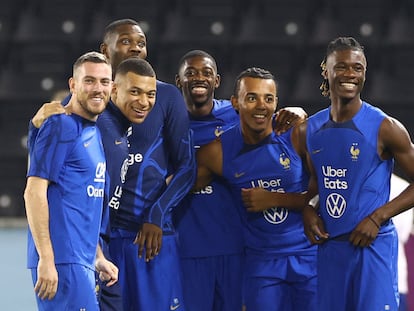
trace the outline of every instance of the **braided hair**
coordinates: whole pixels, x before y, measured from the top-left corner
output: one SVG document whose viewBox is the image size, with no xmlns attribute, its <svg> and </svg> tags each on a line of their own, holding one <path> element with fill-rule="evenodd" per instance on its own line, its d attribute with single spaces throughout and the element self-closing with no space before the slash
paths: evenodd
<svg viewBox="0 0 414 311">
<path fill-rule="evenodd" d="M 322 72 L 321 74 L 324 78 L 320 86 L 321 93 L 325 97 L 329 97 L 329 83 L 327 78 L 325 78 L 326 68 L 326 63 L 327 57 L 331 54 L 336 51 L 349 50 L 356 50 L 364 52 L 364 48 L 355 38 L 351 37 L 338 37 L 330 42 L 327 47 L 326 54 L 320 65 Z"/>
</svg>

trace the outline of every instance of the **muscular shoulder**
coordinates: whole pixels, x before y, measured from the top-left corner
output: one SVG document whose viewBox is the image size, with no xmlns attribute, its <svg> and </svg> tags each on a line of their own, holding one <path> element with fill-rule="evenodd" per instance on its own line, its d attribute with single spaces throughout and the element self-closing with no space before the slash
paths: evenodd
<svg viewBox="0 0 414 311">
<path fill-rule="evenodd" d="M 403 124 L 398 120 L 392 117 L 388 116 L 382 120 L 380 127 L 378 140 L 379 154 L 384 158 L 388 158 L 392 157 L 394 153 L 397 153 L 411 146 L 411 141 L 410 136 L 407 130 Z"/>
</svg>

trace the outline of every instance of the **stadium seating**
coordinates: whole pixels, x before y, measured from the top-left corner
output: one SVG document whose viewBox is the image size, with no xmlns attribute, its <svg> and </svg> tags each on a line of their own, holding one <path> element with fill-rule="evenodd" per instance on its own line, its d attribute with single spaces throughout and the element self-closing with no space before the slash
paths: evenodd
<svg viewBox="0 0 414 311">
<path fill-rule="evenodd" d="M 272 71 L 279 82 L 280 106 L 291 105 L 302 105 L 310 114 L 327 105 L 328 101 L 321 96 L 319 88 L 321 80 L 319 64 L 324 56 L 327 43 L 337 36 L 355 36 L 364 46 L 368 61 L 367 79 L 363 97 L 403 120 L 410 132 L 414 134 L 414 126 L 410 121 L 414 112 L 411 76 L 414 71 L 414 0 L 349 0 L 345 1 L 317 0 L 151 0 L 134 1 L 126 0 L 71 0 L 3 0 L 0 4 L 0 129 L 4 139 L 8 138 L 8 145 L 2 149 L 0 156 L 0 201 L 5 188 L 14 195 L 13 202 L 19 206 L 18 213 L 22 213 L 21 190 L 24 182 L 25 150 L 20 143 L 27 130 L 27 122 L 42 102 L 49 100 L 57 89 L 66 88 L 73 62 L 80 54 L 90 50 L 98 50 L 104 28 L 111 21 L 120 18 L 132 18 L 139 21 L 148 38 L 148 59 L 156 70 L 158 78 L 173 83 L 179 60 L 183 54 L 192 49 L 204 49 L 216 58 L 223 83 L 216 92 L 216 96 L 227 98 L 231 95 L 234 79 L 240 71 L 250 66 L 264 67 Z M 4 214 L 15 215 L 13 211 Z"/>
</svg>

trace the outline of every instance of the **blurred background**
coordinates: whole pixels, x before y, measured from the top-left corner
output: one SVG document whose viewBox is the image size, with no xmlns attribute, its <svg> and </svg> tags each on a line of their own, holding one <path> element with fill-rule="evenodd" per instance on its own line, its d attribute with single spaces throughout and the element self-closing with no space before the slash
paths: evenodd
<svg viewBox="0 0 414 311">
<path fill-rule="evenodd" d="M 320 95 L 319 87 L 321 80 L 319 65 L 324 55 L 328 42 L 336 36 L 354 36 L 364 45 L 368 63 L 367 78 L 363 98 L 401 120 L 413 135 L 414 129 L 412 118 L 414 91 L 413 83 L 414 63 L 414 0 L 352 0 L 342 1 L 320 0 L 118 0 L 2 0 L 0 6 L 0 139 L 4 142 L 0 152 L 0 215 L 4 217 L 25 216 L 21 195 L 25 179 L 26 161 L 25 141 L 28 121 L 41 104 L 49 100 L 56 90 L 66 88 L 74 60 L 83 53 L 90 50 L 98 50 L 104 27 L 110 22 L 119 18 L 133 18 L 140 22 L 148 41 L 148 59 L 155 68 L 159 79 L 173 83 L 179 58 L 187 51 L 193 49 L 204 49 L 216 58 L 223 83 L 216 93 L 216 97 L 229 98 L 236 75 L 248 66 L 264 67 L 273 72 L 279 81 L 280 106 L 301 106 L 310 114 L 327 105 L 327 100 Z"/>
<path fill-rule="evenodd" d="M 414 109 L 414 0 L 351 0 L 343 1 L 319 0 L 86 0 L 1 0 L 0 8 L 0 138 L 2 142 L 0 153 L 0 226 L 25 226 L 25 216 L 22 195 L 25 182 L 27 155 L 25 147 L 28 121 L 42 103 L 49 101 L 56 91 L 67 88 L 67 81 L 71 74 L 72 64 L 79 55 L 90 50 L 98 50 L 104 27 L 111 21 L 121 18 L 132 18 L 138 21 L 147 36 L 148 50 L 148 59 L 155 69 L 160 80 L 173 83 L 178 61 L 183 54 L 192 49 L 204 49 L 216 58 L 223 83 L 216 93 L 216 98 L 230 98 L 234 79 L 241 70 L 251 66 L 263 67 L 273 72 L 279 81 L 279 106 L 301 106 L 310 114 L 326 106 L 329 102 L 321 96 L 319 89 L 321 80 L 319 64 L 324 56 L 328 42 L 338 36 L 354 36 L 364 46 L 368 62 L 367 79 L 362 98 L 379 107 L 402 122 L 414 137 L 413 113 Z"/>
</svg>

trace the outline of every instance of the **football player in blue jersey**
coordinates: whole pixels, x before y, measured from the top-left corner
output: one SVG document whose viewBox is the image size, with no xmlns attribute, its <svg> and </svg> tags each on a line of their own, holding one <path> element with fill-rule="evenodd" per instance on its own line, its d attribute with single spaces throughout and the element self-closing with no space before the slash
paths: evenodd
<svg viewBox="0 0 414 311">
<path fill-rule="evenodd" d="M 111 230 L 110 252 L 120 271 L 120 282 L 122 285 L 125 310 L 185 310 L 182 294 L 181 274 L 176 233 L 172 221 L 172 211 L 193 186 L 195 175 L 195 162 L 194 151 L 188 116 L 183 98 L 176 86 L 162 82 L 157 80 L 157 93 L 156 102 L 153 109 L 144 123 L 133 126 L 130 141 L 128 169 L 119 205 L 111 217 Z M 128 58 L 143 58 L 147 57 L 146 37 L 138 23 L 130 19 L 115 21 L 106 27 L 101 50 L 110 60 L 114 69 L 121 61 Z"/>
<path fill-rule="evenodd" d="M 104 110 L 108 102 L 112 86 L 112 72 L 111 67 L 105 56 L 96 52 L 90 52 L 79 57 L 73 67 L 73 76 L 69 81 L 72 97 L 69 103 L 72 115 L 60 114 L 50 117 L 39 130 L 33 141 L 29 146 L 29 161 L 27 183 L 24 196 L 29 227 L 28 242 L 28 266 L 31 270 L 39 310 L 99 310 L 95 292 L 95 284 L 94 269 L 100 272 L 102 277 L 110 280 L 110 285 L 117 281 L 118 273 L 117 268 L 103 256 L 98 244 L 105 187 L 106 165 L 100 132 L 96 125 L 97 118 Z"/>
<path fill-rule="evenodd" d="M 177 247 L 177 237 L 172 221 L 172 210 L 188 192 L 194 182 L 195 172 L 195 161 L 191 131 L 189 129 L 189 121 L 183 98 L 176 86 L 157 80 L 156 84 L 157 90 L 156 102 L 145 123 L 132 126 L 130 138 L 128 169 L 122 191 L 122 196 L 119 195 L 117 201 L 110 202 L 111 212 L 111 235 L 110 252 L 119 269 L 120 283 L 123 291 L 124 307 L 128 310 L 161 310 L 171 308 L 175 310 L 185 310 L 181 285 L 181 272 Z M 106 27 L 101 50 L 109 59 L 114 71 L 123 60 L 131 58 L 145 59 L 147 55 L 146 36 L 136 21 L 129 19 L 121 19 L 113 22 Z M 48 113 L 62 110 L 54 105 L 45 105 L 35 116 L 33 123 L 41 123 Z M 111 293 L 103 291 L 101 299 L 112 300 Z"/>
<path fill-rule="evenodd" d="M 180 254 L 183 271 L 183 287 L 186 305 L 191 310 L 240 310 L 242 302 L 241 294 L 242 290 L 242 280 L 243 242 L 240 218 L 235 201 L 227 184 L 220 178 L 216 178 L 203 189 L 189 194 L 181 203 L 175 214 L 180 243 Z M 199 50 L 193 50 L 186 53 L 179 62 L 179 68 L 176 78 L 176 84 L 182 91 L 190 119 L 190 126 L 194 133 L 194 143 L 196 149 L 218 138 L 224 132 L 239 123 L 239 116 L 233 108 L 229 100 L 214 99 L 214 90 L 220 86 L 220 77 L 215 59 L 205 51 Z M 294 107 L 289 107 L 276 115 L 277 131 L 286 131 L 289 124 L 306 118 L 306 113 Z"/>
<path fill-rule="evenodd" d="M 97 121 L 97 125 L 101 132 L 107 165 L 109 192 L 104 199 L 104 211 L 102 221 L 101 237 L 102 239 L 101 243 L 104 253 L 106 253 L 110 236 L 109 219 L 109 212 L 107 208 L 111 206 L 115 208 L 119 205 L 119 198 L 122 193 L 122 187 L 128 166 L 129 156 L 129 147 L 128 136 L 130 132 L 131 123 L 142 123 L 148 115 L 154 105 L 156 96 L 156 78 L 155 73 L 150 64 L 142 59 L 136 58 L 132 58 L 121 62 L 117 69 L 111 95 L 111 99 L 106 109 L 99 117 Z M 98 296 L 101 310 L 122 310 L 123 306 L 122 301 L 121 292 L 119 288 L 113 286 L 109 287 L 106 279 L 104 282 L 98 284 Z M 46 104 L 42 118 L 48 117 L 52 114 L 61 112 L 60 109 L 53 110 L 53 105 Z M 32 122 L 38 125 L 39 120 L 35 117 Z M 70 112 L 70 105 L 66 105 L 66 112 Z"/>
<path fill-rule="evenodd" d="M 400 195 L 389 201 L 391 175 L 395 160 L 409 179 L 414 181 L 414 147 L 406 128 L 398 121 L 360 98 L 366 77 L 367 63 L 363 48 L 358 41 L 351 37 L 338 37 L 329 43 L 325 57 L 321 65 L 324 80 L 321 86 L 322 94 L 330 98 L 330 106 L 310 117 L 302 132 L 305 137 L 311 171 L 309 193 L 319 191 L 319 211 L 307 205 L 303 211 L 305 232 L 312 243 L 318 244 L 318 311 L 332 311 L 398 310 L 397 263 L 397 234 L 391 218 L 414 206 L 414 186 L 412 182 Z"/>
<path fill-rule="evenodd" d="M 183 289 L 186 306 L 189 310 L 208 311 L 225 311 L 242 310 L 242 294 L 241 287 L 242 277 L 243 243 L 240 218 L 236 205 L 229 188 L 222 179 L 217 178 L 200 190 L 189 194 L 181 203 L 174 216 L 179 236 L 180 246 L 179 250 L 183 273 Z M 238 123 L 239 118 L 229 100 L 222 100 L 214 99 L 214 90 L 220 85 L 220 77 L 217 72 L 217 65 L 213 57 L 204 51 L 194 50 L 185 54 L 180 61 L 176 78 L 176 85 L 182 90 L 190 119 L 190 126 L 194 133 L 194 146 L 198 148 L 216 139 L 226 130 Z"/>
<path fill-rule="evenodd" d="M 212 142 L 201 147 L 197 153 L 198 172 L 196 190 L 204 189 L 215 177 L 223 178 L 230 186 L 241 217 L 245 251 L 245 262 L 243 268 L 243 299 L 247 310 L 316 310 L 316 248 L 310 244 L 303 231 L 301 211 L 306 202 L 307 175 L 302 162 L 303 154 L 299 154 L 298 126 L 294 127 L 279 136 L 274 131 L 274 114 L 277 107 L 277 85 L 273 75 L 268 71 L 257 68 L 249 68 L 238 76 L 231 101 L 234 108 L 239 114 L 239 121 L 237 125 L 222 133 L 220 137 Z"/>
</svg>

